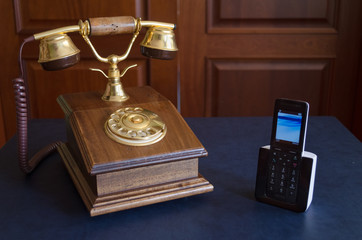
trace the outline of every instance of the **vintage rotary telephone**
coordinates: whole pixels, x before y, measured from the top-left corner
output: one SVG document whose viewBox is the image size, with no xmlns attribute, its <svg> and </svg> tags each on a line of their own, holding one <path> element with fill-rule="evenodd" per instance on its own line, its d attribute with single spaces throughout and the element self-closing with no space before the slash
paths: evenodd
<svg viewBox="0 0 362 240">
<path fill-rule="evenodd" d="M 14 79 L 14 85 L 16 97 L 19 146 L 19 154 L 20 168 L 27 173 L 31 172 L 43 157 L 54 150 L 58 143 L 52 144 L 40 151 L 32 160 L 28 161 L 27 154 L 27 124 L 29 108 L 28 105 L 28 96 L 26 88 L 26 84 L 23 76 L 23 68 L 21 62 L 21 55 L 22 49 L 25 43 L 35 40 L 40 40 L 39 62 L 45 70 L 50 71 L 61 70 L 72 66 L 79 62 L 80 58 L 80 51 L 66 34 L 72 32 L 79 32 L 91 49 L 98 60 L 109 64 L 108 76 L 99 69 L 90 69 L 94 71 L 101 71 L 108 79 L 108 83 L 102 99 L 106 101 L 126 101 L 128 96 L 123 89 L 120 79 L 126 72 L 130 68 L 138 65 L 129 66 L 120 73 L 117 64 L 126 59 L 129 54 L 133 44 L 142 27 L 147 27 L 149 28 L 144 39 L 141 44 L 141 50 L 142 54 L 148 57 L 167 60 L 175 57 L 177 49 L 173 30 L 176 25 L 167 23 L 151 21 L 142 21 L 140 18 L 136 19 L 130 16 L 121 16 L 119 17 L 91 18 L 85 21 L 80 20 L 78 25 L 69 26 L 56 29 L 35 34 L 25 39 L 23 44 L 20 49 L 20 53 L 19 60 L 21 72 L 21 77 Z M 100 56 L 90 41 L 89 36 L 112 35 L 126 33 L 133 33 L 133 37 L 125 53 L 121 56 L 111 55 L 106 58 Z"/>
<path fill-rule="evenodd" d="M 29 174 L 42 159 L 55 150 L 59 152 L 84 202 L 92 216 L 150 204 L 211 191 L 214 187 L 198 173 L 198 157 L 206 156 L 207 152 L 172 104 L 165 98 L 150 87 L 130 88 L 125 93 L 120 80 L 129 68 L 135 67 L 136 65 L 129 66 L 120 73 L 117 64 L 126 59 L 142 27 L 147 27 L 148 31 L 140 45 L 142 54 L 148 57 L 159 59 L 173 59 L 178 49 L 175 42 L 174 24 L 152 21 L 145 21 L 128 16 L 119 17 L 91 18 L 85 21 L 80 20 L 78 25 L 69 26 L 39 33 L 25 39 L 20 48 L 19 61 L 22 76 L 13 80 L 16 98 L 19 162 L 22 171 Z M 29 110 L 27 84 L 23 74 L 21 55 L 24 44 L 34 40 L 40 40 L 39 62 L 45 70 L 52 71 L 71 67 L 80 60 L 79 50 L 66 34 L 72 32 L 79 32 L 99 61 L 109 64 L 108 75 L 98 69 L 90 69 L 101 72 L 109 80 L 103 96 L 97 93 L 81 93 L 60 95 L 57 100 L 65 114 L 67 133 L 67 143 L 55 142 L 45 147 L 29 160 L 27 148 L 28 114 Z M 100 56 L 90 41 L 89 36 L 98 36 L 133 33 L 133 36 L 125 53 L 120 56 L 113 54 L 107 57 Z"/>
</svg>

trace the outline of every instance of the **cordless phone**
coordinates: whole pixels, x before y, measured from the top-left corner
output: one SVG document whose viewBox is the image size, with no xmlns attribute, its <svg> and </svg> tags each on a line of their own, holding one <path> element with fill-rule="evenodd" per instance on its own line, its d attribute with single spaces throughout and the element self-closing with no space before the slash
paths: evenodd
<svg viewBox="0 0 362 240">
<path fill-rule="evenodd" d="M 285 99 L 276 99 L 275 104 L 271 140 L 270 145 L 265 146 L 260 148 L 255 192 L 256 200 L 299 212 L 306 211 L 309 207 L 313 197 L 315 173 L 317 158 L 315 154 L 304 151 L 305 139 L 308 120 L 309 106 L 307 102 Z"/>
</svg>

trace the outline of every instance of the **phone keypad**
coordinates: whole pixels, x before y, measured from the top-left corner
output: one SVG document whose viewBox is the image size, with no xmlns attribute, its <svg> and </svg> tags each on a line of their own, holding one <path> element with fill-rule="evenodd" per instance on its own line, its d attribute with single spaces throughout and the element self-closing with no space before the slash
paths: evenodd
<svg viewBox="0 0 362 240">
<path fill-rule="evenodd" d="M 299 171 L 300 157 L 297 153 L 293 152 L 284 152 L 276 150 L 271 150 L 269 162 L 267 186 L 267 195 L 272 198 L 293 203 L 296 201 L 297 190 L 297 186 Z"/>
</svg>

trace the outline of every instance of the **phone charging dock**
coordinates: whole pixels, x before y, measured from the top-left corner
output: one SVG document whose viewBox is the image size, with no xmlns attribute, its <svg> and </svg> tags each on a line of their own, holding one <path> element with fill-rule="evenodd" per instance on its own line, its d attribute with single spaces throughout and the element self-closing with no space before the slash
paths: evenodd
<svg viewBox="0 0 362 240">
<path fill-rule="evenodd" d="M 66 94 L 59 96 L 57 100 L 65 114 L 67 133 L 67 143 L 61 145 L 58 149 L 68 171 L 82 199 L 92 216 L 113 212 L 213 191 L 213 187 L 198 171 L 198 158 L 207 156 L 207 152 L 182 117 L 177 111 L 171 102 L 150 87 L 126 88 L 130 98 L 127 102 L 111 102 L 101 101 L 101 92 L 93 92 Z"/>
</svg>

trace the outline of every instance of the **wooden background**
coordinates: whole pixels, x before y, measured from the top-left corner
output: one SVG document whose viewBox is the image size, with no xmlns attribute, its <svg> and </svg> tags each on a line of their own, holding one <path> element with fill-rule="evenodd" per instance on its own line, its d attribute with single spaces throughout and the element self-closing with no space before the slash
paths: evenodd
<svg viewBox="0 0 362 240">
<path fill-rule="evenodd" d="M 78 20 L 96 17 L 128 15 L 144 19 L 170 22 L 178 24 L 176 32 L 179 50 L 177 58 L 171 61 L 153 60 L 141 56 L 138 45 L 144 35 L 144 30 L 138 38 L 128 59 L 121 64 L 121 68 L 137 62 L 138 67 L 130 70 L 123 79 L 124 86 L 137 86 L 150 85 L 179 107 L 184 117 L 217 116 L 271 116 L 274 98 L 285 97 L 309 101 L 311 115 L 330 115 L 335 116 L 362 141 L 362 64 L 359 60 L 361 56 L 362 1 L 333 0 L 269 0 L 136 0 L 132 1 L 120 0 L 89 1 L 39 0 L 0 1 L 0 22 L 3 33 L 0 42 L 1 49 L 0 106 L 0 146 L 15 133 L 15 113 L 14 98 L 11 80 L 19 75 L 17 60 L 18 49 L 23 39 L 31 34 L 58 27 L 77 24 Z M 98 90 L 104 90 L 107 80 L 99 73 L 88 71 L 89 67 L 107 70 L 107 66 L 96 60 L 80 36 L 76 33 L 69 35 L 81 51 L 81 62 L 67 70 L 55 72 L 45 72 L 37 62 L 39 42 L 34 42 L 25 46 L 23 56 L 29 81 L 32 113 L 32 118 L 63 118 L 63 113 L 55 100 L 57 96 L 63 93 Z M 121 55 L 125 50 L 131 35 L 110 37 L 95 37 L 90 39 L 103 57 L 114 53 Z"/>
</svg>

